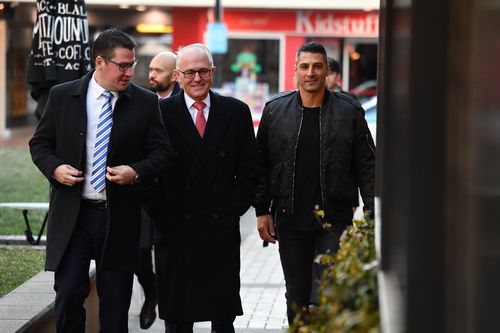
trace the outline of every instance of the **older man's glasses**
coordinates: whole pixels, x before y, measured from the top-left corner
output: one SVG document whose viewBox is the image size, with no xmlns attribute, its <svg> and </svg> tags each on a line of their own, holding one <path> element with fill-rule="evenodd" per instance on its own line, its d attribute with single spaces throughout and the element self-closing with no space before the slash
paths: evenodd
<svg viewBox="0 0 500 333">
<path fill-rule="evenodd" d="M 181 73 L 187 79 L 193 79 L 195 76 L 197 72 L 201 78 L 207 78 L 211 75 L 212 69 L 204 68 L 203 68 L 199 70 L 189 70 L 183 71 L 179 69 L 176 70 Z"/>
<path fill-rule="evenodd" d="M 136 66 L 139 60 L 138 59 L 134 59 L 134 61 L 130 63 L 118 63 L 110 59 L 107 59 L 106 57 L 106 61 L 112 63 L 118 67 L 119 71 L 124 72 L 125 72 L 129 69 L 131 69 L 133 70 Z"/>
</svg>

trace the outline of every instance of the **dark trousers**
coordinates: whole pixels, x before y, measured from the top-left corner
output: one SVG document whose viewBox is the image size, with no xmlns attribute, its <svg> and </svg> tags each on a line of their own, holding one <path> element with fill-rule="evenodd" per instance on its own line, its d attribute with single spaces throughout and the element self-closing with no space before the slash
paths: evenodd
<svg viewBox="0 0 500 333">
<path fill-rule="evenodd" d="M 157 301 L 156 277 L 153 271 L 152 258 L 152 250 L 148 248 L 141 248 L 139 264 L 139 269 L 134 273 L 138 276 L 138 280 L 144 291 L 145 296 L 145 300 L 155 302 Z"/>
<path fill-rule="evenodd" d="M 315 257 L 328 251 L 332 253 L 337 251 L 340 237 L 347 224 L 330 231 L 325 231 L 321 229 L 313 231 L 279 230 L 279 251 L 286 284 L 287 314 L 289 325 L 293 322 L 297 312 L 301 312 L 306 315 L 309 307 L 313 282 L 313 272 L 315 272 L 315 279 L 320 277 L 324 269 L 313 262 Z"/>
<path fill-rule="evenodd" d="M 193 322 L 165 322 L 166 329 L 166 333 L 193 333 Z M 212 324 L 211 333 L 235 333 L 233 324 L 235 317 L 232 318 L 232 319 L 220 321 L 212 321 L 211 324 Z"/>
<path fill-rule="evenodd" d="M 89 268 L 91 259 L 95 259 L 97 268 L 96 279 L 97 290 L 99 298 L 99 320 L 101 333 L 122 333 L 128 331 L 128 312 L 132 294 L 133 272 L 103 271 L 99 269 L 106 230 L 107 216 L 107 210 L 87 206 L 82 204 L 75 229 L 58 269 L 55 273 L 55 281 L 54 288 L 56 292 L 55 312 L 57 332 L 63 333 L 85 332 L 85 324 L 86 316 L 83 304 L 90 291 Z"/>
</svg>

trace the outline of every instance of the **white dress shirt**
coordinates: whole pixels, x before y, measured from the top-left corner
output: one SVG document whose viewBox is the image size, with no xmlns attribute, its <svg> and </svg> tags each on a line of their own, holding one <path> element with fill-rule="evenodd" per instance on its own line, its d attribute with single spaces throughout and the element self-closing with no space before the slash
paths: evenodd
<svg viewBox="0 0 500 333">
<path fill-rule="evenodd" d="M 101 94 L 106 90 L 95 81 L 95 72 L 89 83 L 86 99 L 87 127 L 86 136 L 86 164 L 84 170 L 84 180 L 82 197 L 86 199 L 99 200 L 106 200 L 106 191 L 98 192 L 95 191 L 90 182 L 91 180 L 92 166 L 97 126 L 100 113 L 105 101 L 105 97 Z M 117 92 L 110 91 L 112 94 L 111 103 L 112 108 L 113 110 L 118 96 Z"/>
<path fill-rule="evenodd" d="M 196 124 L 196 118 L 198 111 L 193 105 L 196 101 L 190 97 L 184 92 L 184 96 L 186 104 L 187 109 L 188 109 L 191 116 L 194 124 Z M 210 94 L 208 94 L 203 101 L 205 105 L 203 109 L 203 113 L 207 122 L 208 122 L 209 111 L 210 107 Z"/>
</svg>

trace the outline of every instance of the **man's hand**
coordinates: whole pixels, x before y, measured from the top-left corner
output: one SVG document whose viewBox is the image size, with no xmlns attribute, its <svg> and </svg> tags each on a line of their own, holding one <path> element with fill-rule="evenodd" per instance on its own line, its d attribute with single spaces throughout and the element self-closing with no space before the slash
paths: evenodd
<svg viewBox="0 0 500 333">
<path fill-rule="evenodd" d="M 62 164 L 57 167 L 53 170 L 52 176 L 55 180 L 62 184 L 69 186 L 73 186 L 76 184 L 84 181 L 84 177 L 82 177 L 82 172 L 67 164 Z"/>
<path fill-rule="evenodd" d="M 269 215 L 262 215 L 257 217 L 257 228 L 261 239 L 270 243 L 274 244 L 276 243 L 276 239 L 272 238 L 276 236 L 276 232 L 273 224 L 273 220 L 272 215 L 268 214 Z"/>
<path fill-rule="evenodd" d="M 127 165 L 121 165 L 114 167 L 107 167 L 106 178 L 111 182 L 113 182 L 119 185 L 125 185 L 134 182 L 137 173 L 134 169 Z"/>
</svg>

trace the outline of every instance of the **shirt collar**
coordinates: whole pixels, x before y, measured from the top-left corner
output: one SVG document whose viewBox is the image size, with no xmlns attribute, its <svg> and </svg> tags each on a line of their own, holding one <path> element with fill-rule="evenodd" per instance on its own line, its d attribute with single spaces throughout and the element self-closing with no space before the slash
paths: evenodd
<svg viewBox="0 0 500 333">
<path fill-rule="evenodd" d="M 90 81 L 89 82 L 88 92 L 91 93 L 95 100 L 96 99 L 97 100 L 102 94 L 102 93 L 107 90 L 105 89 L 99 85 L 95 79 L 95 71 Z M 114 91 L 110 91 L 114 98 L 118 97 L 118 93 Z"/>
<path fill-rule="evenodd" d="M 188 95 L 184 92 L 184 96 L 187 108 L 188 108 L 188 110 L 192 107 L 195 102 L 195 100 L 193 99 Z M 209 110 L 210 108 L 210 94 L 206 94 L 208 95 L 202 100 L 208 108 Z"/>
</svg>

